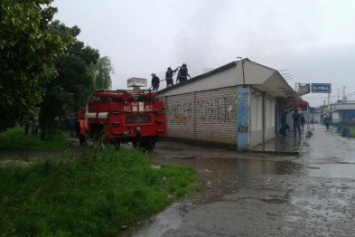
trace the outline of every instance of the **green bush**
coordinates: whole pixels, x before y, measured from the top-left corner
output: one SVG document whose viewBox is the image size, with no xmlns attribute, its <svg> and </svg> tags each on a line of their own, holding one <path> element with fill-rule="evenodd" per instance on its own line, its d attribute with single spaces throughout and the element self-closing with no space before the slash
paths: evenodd
<svg viewBox="0 0 355 237">
<path fill-rule="evenodd" d="M 87 149 L 80 155 L 69 154 L 65 157 L 44 160 L 40 161 L 33 166 L 25 167 L 0 167 L 0 224 L 1 236 L 113 236 L 121 226 L 148 216 L 161 210 L 176 199 L 191 191 L 191 184 L 195 179 L 194 170 L 190 168 L 163 166 L 152 166 L 148 157 L 143 153 L 123 148 L 119 151 L 109 150 L 99 150 Z"/>
</svg>

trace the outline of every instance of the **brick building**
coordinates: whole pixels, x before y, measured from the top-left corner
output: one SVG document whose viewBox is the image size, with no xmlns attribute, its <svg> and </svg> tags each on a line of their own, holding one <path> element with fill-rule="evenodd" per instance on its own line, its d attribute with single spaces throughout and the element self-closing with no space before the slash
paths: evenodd
<svg viewBox="0 0 355 237">
<path fill-rule="evenodd" d="M 278 71 L 267 67 L 247 59 L 234 61 L 218 68 L 195 77 L 183 83 L 159 91 L 158 96 L 165 101 L 167 118 L 167 138 L 183 141 L 192 144 L 203 144 L 212 145 L 228 149 L 236 149 L 240 151 L 245 151 L 256 145 L 263 143 L 276 136 L 278 129 L 278 118 L 280 114 L 280 106 L 283 99 L 295 92 Z"/>
</svg>

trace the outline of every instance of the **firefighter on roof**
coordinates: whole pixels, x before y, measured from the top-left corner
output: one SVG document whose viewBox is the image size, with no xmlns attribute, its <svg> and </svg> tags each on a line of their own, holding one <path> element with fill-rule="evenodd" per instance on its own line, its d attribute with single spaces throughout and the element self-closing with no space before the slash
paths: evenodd
<svg viewBox="0 0 355 237">
<path fill-rule="evenodd" d="M 160 82 L 159 76 L 158 78 L 155 73 L 153 73 L 151 74 L 152 78 L 151 83 L 152 90 L 153 92 L 157 92 L 159 88 Z"/>
</svg>

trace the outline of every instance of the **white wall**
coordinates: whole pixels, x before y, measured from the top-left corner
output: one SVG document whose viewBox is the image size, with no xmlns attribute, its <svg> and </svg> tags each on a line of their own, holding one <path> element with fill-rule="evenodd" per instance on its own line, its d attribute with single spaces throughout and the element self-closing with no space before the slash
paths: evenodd
<svg viewBox="0 0 355 237">
<path fill-rule="evenodd" d="M 195 92 L 173 96 L 169 96 L 163 97 L 166 104 L 167 130 L 167 137 L 177 139 L 188 141 L 191 143 L 196 143 L 201 142 L 206 144 L 217 145 L 221 147 L 236 148 L 237 136 L 237 122 L 236 87 L 229 87 L 220 89 Z"/>
<path fill-rule="evenodd" d="M 275 106 L 276 102 L 275 98 L 269 95 L 266 95 L 265 98 L 265 141 L 275 137 L 275 122 L 276 118 L 275 111 Z"/>
<path fill-rule="evenodd" d="M 252 88 L 250 98 L 250 112 L 251 116 L 250 117 L 251 121 L 250 122 L 251 126 L 250 137 L 250 147 L 258 145 L 266 141 L 275 137 L 275 105 L 276 101 L 275 98 L 268 94 L 263 94 L 262 92 Z M 264 111 L 262 110 L 264 106 Z"/>
<path fill-rule="evenodd" d="M 338 111 L 334 112 L 332 112 L 332 121 L 333 123 L 337 123 L 341 122 L 341 120 L 340 115 Z"/>
<path fill-rule="evenodd" d="M 255 89 L 251 88 L 250 101 L 250 117 L 251 121 L 250 122 L 251 126 L 250 137 L 250 147 L 252 147 L 259 144 L 263 142 L 263 139 L 262 134 L 263 134 L 262 127 L 263 119 L 262 106 L 263 108 L 262 101 L 262 93 L 259 91 Z"/>
</svg>

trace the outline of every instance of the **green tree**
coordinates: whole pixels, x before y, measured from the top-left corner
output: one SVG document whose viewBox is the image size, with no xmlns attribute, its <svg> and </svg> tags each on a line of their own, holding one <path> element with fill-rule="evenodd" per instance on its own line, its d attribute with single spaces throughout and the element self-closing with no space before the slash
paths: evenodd
<svg viewBox="0 0 355 237">
<path fill-rule="evenodd" d="M 72 95 L 72 100 L 67 102 L 66 106 L 69 110 L 73 111 L 77 111 L 81 106 L 85 105 L 86 100 L 92 93 L 94 89 L 94 73 L 91 69 L 91 65 L 95 65 L 100 57 L 99 51 L 88 46 L 85 46 L 83 42 L 76 40 L 75 44 L 69 47 L 67 53 L 61 57 L 57 59 L 56 67 L 58 71 L 58 75 L 53 82 L 53 84 L 61 86 L 64 90 Z"/>
<path fill-rule="evenodd" d="M 70 94 L 64 91 L 63 88 L 57 85 L 53 85 L 52 87 L 48 88 L 45 95 L 43 100 L 40 105 L 39 119 L 41 130 L 41 135 L 42 141 L 49 137 L 53 128 L 57 126 L 55 122 L 57 116 L 64 113 L 65 109 L 63 106 L 70 97 Z"/>
<path fill-rule="evenodd" d="M 100 58 L 97 63 L 93 65 L 94 77 L 94 85 L 95 89 L 111 89 L 112 83 L 111 76 L 114 72 L 111 62 L 109 58 L 105 56 L 105 57 Z"/>
<path fill-rule="evenodd" d="M 85 105 L 87 99 L 92 93 L 94 89 L 94 73 L 91 68 L 98 62 L 100 56 L 99 51 L 88 46 L 85 46 L 83 42 L 75 40 L 75 43 L 69 46 L 65 54 L 57 58 L 56 63 L 56 68 L 59 74 L 47 85 L 45 97 L 40 105 L 40 119 L 42 131 L 42 139 L 46 139 L 46 138 L 56 126 L 55 119 L 58 118 L 64 119 L 68 113 L 72 113 L 78 111 L 80 107 Z M 57 24 L 56 26 L 58 31 L 65 32 L 69 32 L 75 39 L 79 34 L 81 30 L 77 27 L 69 28 L 63 25 Z"/>
<path fill-rule="evenodd" d="M 70 35 L 59 32 L 51 27 L 52 18 L 58 9 L 48 6 L 53 0 L 33 0 L 29 1 L 11 0 L 2 0 L 0 4 L 0 109 L 2 113 L 0 120 L 0 129 L 2 130 L 16 122 L 21 122 L 24 117 L 30 115 L 35 115 L 36 107 L 41 100 L 44 92 L 44 87 L 50 79 L 56 75 L 55 64 L 56 58 L 65 52 L 67 45 L 71 43 L 73 39 Z"/>
</svg>

